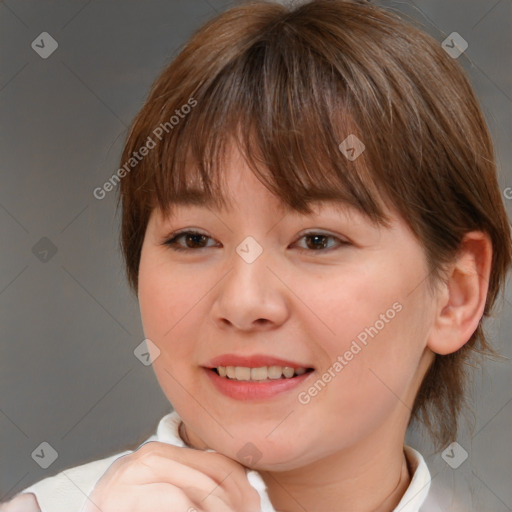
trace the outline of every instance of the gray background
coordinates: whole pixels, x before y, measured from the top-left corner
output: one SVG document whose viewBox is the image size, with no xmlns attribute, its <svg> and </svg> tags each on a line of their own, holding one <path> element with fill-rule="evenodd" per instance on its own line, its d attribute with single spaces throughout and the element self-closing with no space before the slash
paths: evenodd
<svg viewBox="0 0 512 512">
<path fill-rule="evenodd" d="M 118 216 L 115 211 L 115 191 L 100 201 L 91 194 L 118 168 L 121 146 L 130 122 L 141 106 L 153 80 L 197 27 L 235 2 L 219 0 L 75 1 L 8 0 L 0 3 L 0 146 L 1 150 L 0 227 L 1 252 L 0 269 L 0 501 L 6 500 L 32 483 L 68 468 L 133 447 L 153 433 L 159 419 L 171 410 L 151 371 L 132 354 L 144 338 L 136 300 L 127 290 L 118 243 Z M 414 17 L 441 43 L 454 30 L 470 43 L 460 58 L 477 92 L 497 147 L 502 191 L 512 186 L 511 159 L 512 69 L 511 0 L 420 0 L 403 2 L 379 2 Z M 407 441 L 424 453 L 432 473 L 434 487 L 457 496 L 444 511 L 481 510 L 496 512 L 512 510 L 511 463 L 512 388 L 510 362 L 488 363 L 483 373 L 475 372 L 475 429 L 462 431 L 457 440 L 468 453 L 468 459 L 457 469 L 450 468 L 417 431 L 410 431 Z M 511 306 L 510 284 L 497 317 L 488 324 L 489 334 L 499 351 L 510 358 Z M 57 51 L 44 60 L 30 46 L 40 33 L 48 32 L 59 42 Z M 58 457 L 48 469 L 40 468 L 30 455 L 45 440 L 58 452 Z M 510 217 L 512 200 L 503 196 Z M 43 249 L 49 249 L 45 262 L 41 260 Z"/>
</svg>

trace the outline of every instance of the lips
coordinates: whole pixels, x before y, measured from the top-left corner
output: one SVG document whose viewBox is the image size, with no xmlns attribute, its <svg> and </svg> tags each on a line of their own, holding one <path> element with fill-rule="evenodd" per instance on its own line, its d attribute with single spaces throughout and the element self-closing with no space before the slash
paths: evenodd
<svg viewBox="0 0 512 512">
<path fill-rule="evenodd" d="M 212 359 L 202 366 L 210 369 L 217 368 L 220 366 L 225 367 L 231 366 L 234 367 L 241 367 L 254 368 L 275 366 L 297 368 L 303 368 L 310 369 L 314 368 L 310 364 L 289 360 L 268 355 L 264 355 L 258 354 L 249 356 L 245 356 L 233 354 L 225 354 Z"/>
<path fill-rule="evenodd" d="M 213 358 L 204 365 L 204 369 L 208 377 L 217 390 L 227 396 L 238 400 L 267 399 L 291 390 L 310 377 L 314 370 L 311 365 L 272 356 L 262 355 L 243 356 L 232 354 L 227 354 Z"/>
</svg>

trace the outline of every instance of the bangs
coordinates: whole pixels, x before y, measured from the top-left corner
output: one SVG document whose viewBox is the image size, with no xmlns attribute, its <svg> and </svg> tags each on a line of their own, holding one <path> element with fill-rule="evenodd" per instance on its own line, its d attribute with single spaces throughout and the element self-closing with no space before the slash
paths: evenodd
<svg viewBox="0 0 512 512">
<path fill-rule="evenodd" d="M 256 177 L 289 208 L 303 214 L 312 213 L 308 203 L 317 200 L 333 200 L 347 203 L 375 223 L 388 225 L 383 196 L 378 192 L 385 190 L 368 156 L 374 150 L 367 130 L 362 130 L 356 121 L 357 103 L 345 85 L 342 77 L 288 26 L 273 26 L 229 62 L 213 77 L 191 90 L 188 99 L 182 91 L 180 99 L 161 108 L 160 120 L 169 119 L 171 113 L 192 97 L 198 104 L 169 131 L 144 164 L 148 167 L 151 208 L 158 206 L 165 215 L 171 214 L 174 203 L 214 204 L 217 209 L 232 207 L 224 180 L 226 159 L 230 145 L 235 144 Z M 350 134 L 364 142 L 366 148 L 358 158 L 350 161 L 338 147 Z"/>
</svg>

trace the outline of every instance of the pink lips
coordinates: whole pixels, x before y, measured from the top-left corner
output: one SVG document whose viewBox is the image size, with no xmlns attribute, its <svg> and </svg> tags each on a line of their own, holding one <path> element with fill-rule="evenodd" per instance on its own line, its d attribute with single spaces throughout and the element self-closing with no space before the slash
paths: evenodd
<svg viewBox="0 0 512 512">
<path fill-rule="evenodd" d="M 307 368 L 311 368 L 310 365 L 283 359 L 271 356 L 257 354 L 249 356 L 242 356 L 234 354 L 226 354 L 213 358 L 204 365 L 207 368 L 215 368 L 219 366 L 236 366 L 254 368 L 269 366 L 275 366 L 299 368 L 300 367 Z"/>
<path fill-rule="evenodd" d="M 299 376 L 295 376 L 291 378 L 284 378 L 266 381 L 239 381 L 220 376 L 212 369 L 221 366 L 236 366 L 254 368 L 266 366 L 275 366 L 312 369 L 309 365 L 271 356 L 261 355 L 243 356 L 232 354 L 226 354 L 214 358 L 204 365 L 204 371 L 216 389 L 224 395 L 234 399 L 243 401 L 248 400 L 268 399 L 289 391 L 297 387 L 312 375 L 313 371 L 309 371 Z"/>
</svg>

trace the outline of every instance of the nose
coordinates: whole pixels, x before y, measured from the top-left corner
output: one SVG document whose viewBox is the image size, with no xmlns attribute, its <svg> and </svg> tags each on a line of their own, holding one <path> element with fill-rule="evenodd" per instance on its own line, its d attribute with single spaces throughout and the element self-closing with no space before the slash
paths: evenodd
<svg viewBox="0 0 512 512">
<path fill-rule="evenodd" d="M 264 330 L 273 330 L 285 322 L 289 315 L 289 291 L 283 278 L 269 260 L 264 252 L 254 261 L 250 264 L 235 252 L 230 262 L 231 266 L 225 276 L 216 287 L 217 293 L 211 311 L 212 319 L 216 326 L 222 329 L 230 328 L 243 331 Z"/>
</svg>

